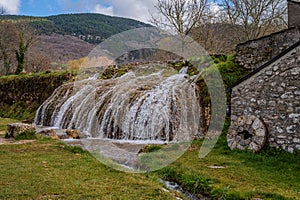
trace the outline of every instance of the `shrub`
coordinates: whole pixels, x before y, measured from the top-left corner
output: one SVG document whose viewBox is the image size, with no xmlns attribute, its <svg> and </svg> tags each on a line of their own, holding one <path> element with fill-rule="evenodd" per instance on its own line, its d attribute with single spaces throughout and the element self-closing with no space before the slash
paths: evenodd
<svg viewBox="0 0 300 200">
<path fill-rule="evenodd" d="M 207 178 L 199 174 L 190 172 L 192 173 L 183 173 L 180 178 L 180 183 L 181 181 L 182 188 L 188 191 L 193 194 L 196 194 L 207 195 L 210 193 L 211 189 L 210 183 L 211 183 L 210 179 Z"/>
<path fill-rule="evenodd" d="M 158 151 L 163 147 L 160 145 L 146 145 L 142 151 L 142 153 L 149 153 L 157 151 Z"/>
<path fill-rule="evenodd" d="M 211 191 L 211 184 L 213 183 L 211 180 L 200 174 L 195 172 L 191 172 L 187 170 L 182 171 L 182 170 L 175 168 L 171 167 L 167 167 L 157 172 L 159 175 L 163 180 L 165 180 L 178 183 L 182 188 L 190 193 L 200 197 L 204 195 L 209 195 Z"/>
<path fill-rule="evenodd" d="M 26 131 L 22 133 L 18 135 L 17 135 L 15 139 L 18 140 L 32 140 L 37 139 L 36 133 L 34 132 L 28 131 Z"/>
</svg>

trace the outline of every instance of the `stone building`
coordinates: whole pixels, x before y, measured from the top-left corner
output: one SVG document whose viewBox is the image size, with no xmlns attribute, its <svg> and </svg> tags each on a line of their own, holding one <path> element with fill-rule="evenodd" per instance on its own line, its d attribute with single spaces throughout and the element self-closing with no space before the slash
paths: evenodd
<svg viewBox="0 0 300 200">
<path fill-rule="evenodd" d="M 298 0 L 288 0 L 288 9 L 289 13 L 288 18 L 288 26 L 291 27 L 300 27 L 300 11 L 299 13 L 300 7 L 300 1 Z"/>
<path fill-rule="evenodd" d="M 231 125 L 227 137 L 228 144 L 231 149 L 237 148 L 242 150 L 247 149 L 258 151 L 267 144 L 273 147 L 281 148 L 287 151 L 292 152 L 296 149 L 300 150 L 300 33 L 299 29 L 300 25 L 300 1 L 289 0 L 289 28 L 283 31 L 255 40 L 247 42 L 238 46 L 237 58 L 244 66 L 253 70 L 251 73 L 241 79 L 229 88 L 231 92 Z"/>
<path fill-rule="evenodd" d="M 288 0 L 288 29 L 283 30 L 279 32 L 274 33 L 270 35 L 266 36 L 237 45 L 236 50 L 237 55 L 236 56 L 235 61 L 245 68 L 250 69 L 254 69 L 260 66 L 280 53 L 298 41 L 300 37 L 300 0 Z"/>
</svg>

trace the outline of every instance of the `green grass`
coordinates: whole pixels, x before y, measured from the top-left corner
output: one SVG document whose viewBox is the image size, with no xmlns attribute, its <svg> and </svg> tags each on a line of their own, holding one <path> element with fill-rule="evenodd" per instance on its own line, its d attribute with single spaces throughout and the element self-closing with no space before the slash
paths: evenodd
<svg viewBox="0 0 300 200">
<path fill-rule="evenodd" d="M 7 118 L 1 118 L 0 116 L 0 132 L 4 132 L 7 131 L 7 124 L 18 122 L 18 120 Z"/>
<path fill-rule="evenodd" d="M 186 152 L 183 156 L 171 165 L 164 169 L 157 172 L 160 177 L 180 183 L 184 188 L 197 195 L 201 193 L 208 194 L 216 199 L 250 199 L 254 198 L 271 199 L 300 199 L 300 158 L 299 153 L 292 154 L 279 150 L 266 147 L 259 153 L 255 154 L 251 152 L 230 151 L 226 143 L 225 134 L 228 127 L 228 123 L 218 143 L 211 153 L 203 159 L 199 159 L 198 154 L 202 141 L 196 141 L 191 145 L 190 150 Z M 227 167 L 224 169 L 212 169 L 207 166 L 222 166 Z"/>
<path fill-rule="evenodd" d="M 2 106 L 2 109 L 4 110 L 0 110 L 0 116 L 12 118 L 20 121 L 28 119 L 28 120 L 33 121 L 33 120 L 35 116 L 35 110 L 37 110 L 38 106 L 40 106 L 35 103 L 30 104 L 32 105 L 25 105 L 25 103 L 23 102 L 19 102 L 12 105 L 6 105 Z"/>
<path fill-rule="evenodd" d="M 250 71 L 243 68 L 234 62 L 234 56 L 236 55 L 223 55 L 219 57 L 213 57 L 214 63 L 214 67 L 215 65 L 218 69 L 221 75 L 224 82 L 224 84 L 226 87 L 230 86 L 236 82 L 236 81 L 244 76 L 250 72 Z"/>
<path fill-rule="evenodd" d="M 228 127 L 228 123 L 214 150 L 203 159 L 199 159 L 198 154 L 202 141 L 194 141 L 187 152 L 172 164 L 156 172 L 147 174 L 133 174 L 120 172 L 103 165 L 87 152 L 77 147 L 71 147 L 59 142 L 48 139 L 39 139 L 32 143 L 17 145 L 0 145 L 0 172 L 1 176 L 0 189 L 0 199 L 88 199 L 173 199 L 171 194 L 163 192 L 161 183 L 158 182 L 158 177 L 167 180 L 178 182 L 186 190 L 198 196 L 206 195 L 218 199 L 250 199 L 254 198 L 271 199 L 299 199 L 300 189 L 300 161 L 299 152 L 292 154 L 283 151 L 265 147 L 260 153 L 255 154 L 251 152 L 231 151 L 227 147 L 224 134 Z M 1 124 L 9 123 L 16 120 L 0 119 Z M 207 166 L 224 166 L 226 169 L 212 169 Z"/>
<path fill-rule="evenodd" d="M 139 153 L 149 153 L 153 152 L 158 151 L 161 149 L 162 149 L 163 145 L 152 144 L 146 145 L 145 145 L 144 149 Z"/>
<path fill-rule="evenodd" d="M 22 133 L 21 133 L 18 135 L 17 135 L 15 139 L 18 140 L 33 140 L 37 139 L 37 137 L 36 132 L 26 131 Z"/>
<path fill-rule="evenodd" d="M 173 199 L 171 193 L 163 192 L 161 183 L 153 178 L 147 178 L 146 175 L 140 174 L 123 173 L 110 168 L 102 164 L 87 152 L 77 147 L 69 147 L 62 143 L 51 140 L 38 140 L 32 143 L 19 145 L 0 145 L 0 172 L 1 176 L 0 187 L 0 199 Z"/>
<path fill-rule="evenodd" d="M 13 81 L 23 79 L 21 80 L 35 78 L 40 79 L 44 78 L 48 78 L 57 77 L 62 80 L 66 81 L 68 79 L 65 77 L 70 76 L 75 76 L 77 72 L 78 71 L 67 70 L 65 71 L 48 71 L 36 73 L 21 74 L 17 75 L 14 74 L 6 76 L 5 75 L 1 76 L 0 77 L 0 81 Z"/>
</svg>

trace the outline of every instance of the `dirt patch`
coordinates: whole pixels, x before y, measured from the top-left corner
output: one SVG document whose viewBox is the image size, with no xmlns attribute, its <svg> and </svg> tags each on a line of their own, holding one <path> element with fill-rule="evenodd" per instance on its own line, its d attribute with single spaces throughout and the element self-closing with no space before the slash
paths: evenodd
<svg viewBox="0 0 300 200">
<path fill-rule="evenodd" d="M 31 143 L 35 141 L 36 140 L 18 140 L 18 141 L 14 139 L 7 139 L 3 137 L 0 137 L 0 145 L 4 145 L 8 144 L 13 145 L 17 144 L 18 145 L 22 144 Z"/>
<path fill-rule="evenodd" d="M 0 138 L 5 136 L 5 131 L 0 131 Z"/>
</svg>

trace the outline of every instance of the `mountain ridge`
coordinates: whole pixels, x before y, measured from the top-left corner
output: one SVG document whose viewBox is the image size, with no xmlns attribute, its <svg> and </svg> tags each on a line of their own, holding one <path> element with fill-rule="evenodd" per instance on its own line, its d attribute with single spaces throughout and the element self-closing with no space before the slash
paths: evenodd
<svg viewBox="0 0 300 200">
<path fill-rule="evenodd" d="M 92 44 L 98 44 L 111 36 L 130 29 L 145 27 L 150 27 L 152 25 L 132 19 L 120 17 L 106 15 L 94 13 L 77 13 L 75 14 L 64 14 L 54 15 L 42 17 L 37 16 L 15 15 L 1 15 L 0 20 L 15 20 L 13 21 L 23 20 L 29 23 L 31 27 L 35 29 L 38 34 L 43 35 L 50 35 L 54 33 L 64 35 L 72 35 Z"/>
</svg>

